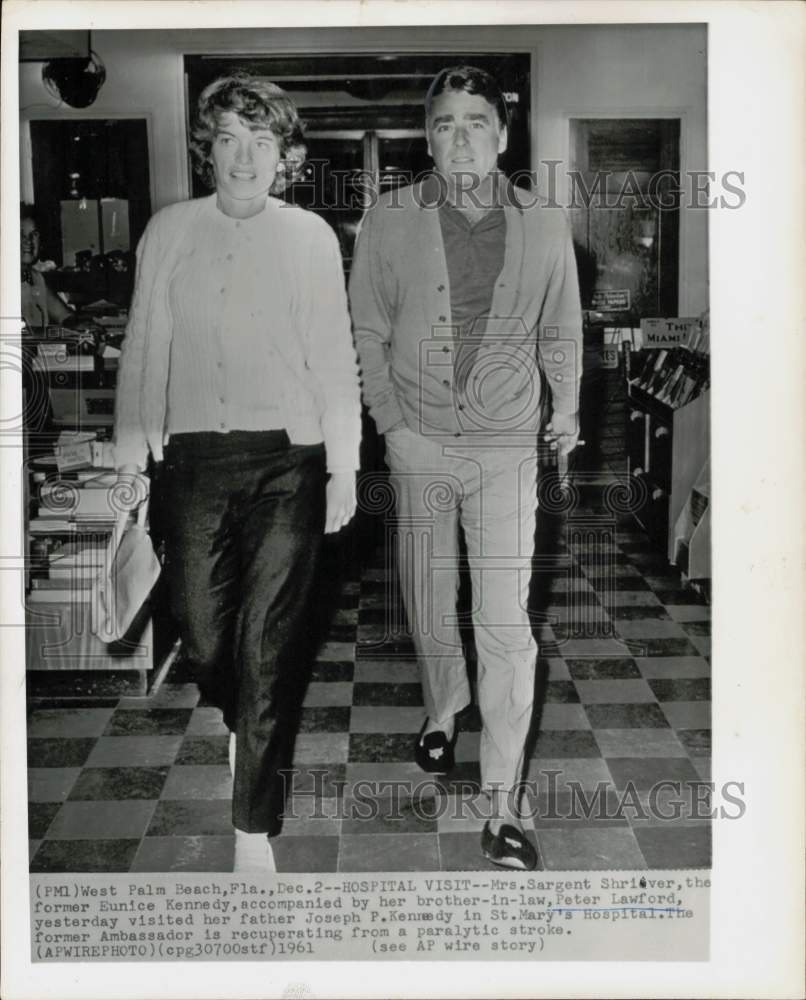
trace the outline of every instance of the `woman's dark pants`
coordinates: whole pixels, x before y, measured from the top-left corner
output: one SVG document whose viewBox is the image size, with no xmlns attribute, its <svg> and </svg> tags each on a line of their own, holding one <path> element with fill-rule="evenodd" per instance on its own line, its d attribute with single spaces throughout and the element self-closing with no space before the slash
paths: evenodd
<svg viewBox="0 0 806 1000">
<path fill-rule="evenodd" d="M 282 803 L 281 747 L 286 739 L 284 710 L 306 664 L 298 646 L 324 525 L 325 503 L 325 446 L 292 446 L 285 431 L 177 434 L 170 438 L 160 472 L 161 519 L 166 549 L 165 569 L 175 616 L 186 654 L 192 663 L 202 696 L 222 709 L 226 725 L 238 736 L 232 812 L 234 827 L 247 832 L 277 832 L 278 801 Z"/>
</svg>

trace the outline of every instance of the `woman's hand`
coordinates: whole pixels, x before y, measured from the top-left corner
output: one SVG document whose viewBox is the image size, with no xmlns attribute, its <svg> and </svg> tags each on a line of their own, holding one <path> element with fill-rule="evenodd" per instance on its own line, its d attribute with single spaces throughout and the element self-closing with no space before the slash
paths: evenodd
<svg viewBox="0 0 806 1000">
<path fill-rule="evenodd" d="M 552 451 L 557 451 L 558 456 L 566 456 L 577 446 L 579 438 L 578 414 L 562 414 L 554 411 L 550 422 L 546 427 L 545 439 L 549 444 Z"/>
<path fill-rule="evenodd" d="M 326 489 L 326 500 L 327 504 L 325 533 L 333 533 L 338 531 L 348 524 L 355 514 L 356 506 L 356 496 L 355 473 L 351 471 L 331 474 Z"/>
</svg>

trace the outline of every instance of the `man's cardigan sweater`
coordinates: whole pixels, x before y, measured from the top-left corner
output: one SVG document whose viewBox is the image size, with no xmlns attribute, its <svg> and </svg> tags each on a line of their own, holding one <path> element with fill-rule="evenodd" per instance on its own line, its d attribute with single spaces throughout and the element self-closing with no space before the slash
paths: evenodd
<svg viewBox="0 0 806 1000">
<path fill-rule="evenodd" d="M 582 327 L 577 272 L 566 214 L 498 177 L 498 200 L 504 206 L 507 228 L 504 265 L 495 287 L 490 315 L 477 329 L 478 351 L 463 352 L 473 360 L 470 373 L 455 371 L 463 353 L 451 325 L 450 289 L 438 211 L 440 187 L 435 174 L 420 183 L 384 194 L 362 221 L 350 281 L 350 302 L 356 343 L 362 368 L 365 401 L 381 434 L 404 420 L 410 429 L 446 441 L 461 437 L 522 440 L 533 438 L 541 422 L 541 368 L 551 389 L 553 411 L 568 414 L 577 412 L 582 355 Z M 468 388 L 458 393 L 455 381 Z"/>
</svg>

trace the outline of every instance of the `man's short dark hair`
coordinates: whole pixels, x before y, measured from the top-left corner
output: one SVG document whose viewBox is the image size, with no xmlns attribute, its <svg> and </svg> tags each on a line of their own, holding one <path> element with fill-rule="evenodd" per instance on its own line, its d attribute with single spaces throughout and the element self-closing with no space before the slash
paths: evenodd
<svg viewBox="0 0 806 1000">
<path fill-rule="evenodd" d="M 425 115 L 430 116 L 433 101 L 445 91 L 463 91 L 472 95 L 479 95 L 495 108 L 501 129 L 508 126 L 508 111 L 504 97 L 497 83 L 490 74 L 479 68 L 466 65 L 446 68 L 439 72 L 431 83 L 425 98 Z"/>
</svg>

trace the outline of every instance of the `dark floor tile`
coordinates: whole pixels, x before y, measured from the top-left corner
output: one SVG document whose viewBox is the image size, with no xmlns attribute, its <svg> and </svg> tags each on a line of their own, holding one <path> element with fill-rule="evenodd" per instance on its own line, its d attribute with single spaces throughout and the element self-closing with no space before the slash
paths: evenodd
<svg viewBox="0 0 806 1000">
<path fill-rule="evenodd" d="M 372 734 L 350 733 L 349 762 L 406 762 L 410 761 L 412 754 L 412 734 Z"/>
<path fill-rule="evenodd" d="M 617 622 L 620 620 L 625 621 L 645 620 L 650 621 L 670 621 L 670 616 L 662 605 L 613 605 L 607 608 L 612 619 Z"/>
<path fill-rule="evenodd" d="M 28 706 L 30 710 L 49 709 L 94 708 L 115 708 L 119 701 L 118 697 L 99 698 L 69 697 L 52 697 L 29 698 Z"/>
<path fill-rule="evenodd" d="M 26 675 L 26 685 L 29 696 L 33 698 L 71 698 L 92 699 L 95 703 L 90 707 L 95 707 L 99 704 L 96 698 L 105 701 L 114 698 L 116 702 L 122 696 L 145 696 L 148 682 L 146 670 L 123 670 L 117 669 L 105 670 L 74 670 L 48 669 L 46 670 L 29 670 Z"/>
<path fill-rule="evenodd" d="M 48 829 L 48 839 L 58 840 L 127 839 L 142 838 L 157 804 L 152 800 L 129 800 L 125 801 L 66 801 Z"/>
<path fill-rule="evenodd" d="M 630 658 L 607 657 L 605 658 L 567 658 L 565 661 L 574 680 L 627 679 L 640 678 L 641 674 L 635 661 Z"/>
<path fill-rule="evenodd" d="M 710 824 L 668 827 L 654 826 L 634 826 L 634 832 L 649 869 L 667 869 L 710 868 L 712 863 L 711 832 Z"/>
<path fill-rule="evenodd" d="M 365 795 L 356 800 L 348 796 L 344 800 L 344 819 L 342 823 L 342 835 L 383 835 L 405 833 L 437 833 L 437 822 L 427 804 L 417 799 L 411 800 L 398 796 L 388 796 L 373 798 Z"/>
<path fill-rule="evenodd" d="M 121 709 L 115 712 L 104 730 L 104 736 L 146 735 L 176 735 L 185 733 L 191 714 L 192 709 L 158 708 L 147 709 Z"/>
<path fill-rule="evenodd" d="M 696 701 L 711 700 L 711 683 L 709 678 L 682 678 L 680 679 L 650 679 L 648 683 L 659 702 L 686 701 Z"/>
<path fill-rule="evenodd" d="M 354 670 L 354 664 L 349 661 L 317 661 L 312 668 L 310 680 L 313 682 L 349 682 L 353 680 Z"/>
<path fill-rule="evenodd" d="M 676 734 L 678 739 L 683 745 L 691 756 L 710 756 L 711 752 L 711 730 L 707 729 L 699 729 L 695 730 L 676 730 Z"/>
<path fill-rule="evenodd" d="M 549 681 L 546 686 L 546 703 L 577 703 L 580 701 L 578 692 L 572 681 Z"/>
<path fill-rule="evenodd" d="M 229 737 L 225 735 L 208 735 L 199 737 L 188 736 L 184 738 L 174 761 L 176 765 L 228 764 L 229 759 L 228 754 Z"/>
<path fill-rule="evenodd" d="M 415 659 L 416 653 L 413 643 L 409 639 L 391 640 L 379 642 L 375 640 L 367 641 L 360 640 L 356 647 L 356 659 L 379 659 L 392 658 Z"/>
<path fill-rule="evenodd" d="M 634 656 L 651 657 L 680 656 L 700 656 L 699 651 L 688 639 L 672 637 L 650 638 L 635 638 L 631 637 L 623 640 L 633 653 Z"/>
<path fill-rule="evenodd" d="M 681 622 L 681 626 L 685 630 L 687 634 L 694 636 L 702 636 L 711 637 L 712 627 L 711 621 L 703 621 Z"/>
<path fill-rule="evenodd" d="M 327 633 L 327 641 L 352 642 L 356 642 L 357 630 L 357 624 L 343 624 L 335 623 L 329 626 Z"/>
<path fill-rule="evenodd" d="M 701 595 L 692 588 L 684 587 L 686 588 L 659 588 L 654 591 L 659 600 L 665 605 L 704 605 L 707 603 Z"/>
<path fill-rule="evenodd" d="M 61 802 L 28 802 L 28 823 L 29 839 L 40 839 L 44 837 L 56 814 L 61 807 Z"/>
<path fill-rule="evenodd" d="M 30 865 L 30 871 L 35 873 L 120 872 L 128 872 L 140 842 L 138 839 L 119 840 L 43 840 Z"/>
<path fill-rule="evenodd" d="M 277 873 L 308 872 L 338 872 L 339 836 L 311 836 L 305 835 L 285 837 L 281 836 L 271 838 L 271 843 Z"/>
<path fill-rule="evenodd" d="M 86 768 L 82 770 L 68 797 L 70 801 L 83 800 L 98 800 L 103 801 L 141 799 L 158 799 L 166 780 L 169 767 L 103 767 L 101 768 Z"/>
<path fill-rule="evenodd" d="M 620 549 L 625 553 L 631 556 L 637 556 L 644 555 L 662 559 L 663 557 L 659 555 L 656 548 L 648 541 L 624 542 L 619 545 Z"/>
<path fill-rule="evenodd" d="M 606 762 L 610 771 L 616 788 L 623 789 L 630 783 L 638 790 L 648 790 L 660 782 L 670 781 L 675 782 L 699 782 L 699 776 L 688 758 L 680 757 L 630 757 L 626 758 L 607 758 Z"/>
<path fill-rule="evenodd" d="M 532 758 L 601 757 L 600 751 L 592 732 L 584 730 L 568 730 L 566 731 L 544 731 L 539 734 L 532 752 Z"/>
<path fill-rule="evenodd" d="M 660 707 L 652 702 L 646 703 L 616 704 L 590 704 L 585 707 L 592 729 L 663 728 L 667 728 L 669 724 Z"/>
<path fill-rule="evenodd" d="M 318 707 L 302 708 L 299 728 L 299 732 L 306 733 L 345 732 L 349 731 L 350 708 L 343 706 Z"/>
<path fill-rule="evenodd" d="M 358 618 L 359 626 L 375 625 L 386 626 L 388 631 L 400 628 L 400 624 L 406 621 L 405 613 L 401 603 L 391 609 L 386 601 L 373 601 L 365 605 L 362 598 L 362 603 L 359 609 Z"/>
<path fill-rule="evenodd" d="M 233 867 L 234 835 L 206 836 L 187 836 L 147 837 L 142 840 L 130 870 L 134 872 L 231 872 Z"/>
<path fill-rule="evenodd" d="M 230 800 L 163 800 L 158 802 L 145 836 L 204 836 L 232 834 L 232 806 Z"/>
<path fill-rule="evenodd" d="M 597 609 L 601 607 L 601 603 L 596 593 L 590 590 L 576 590 L 567 592 L 562 591 L 545 593 L 538 591 L 539 599 L 535 598 L 530 608 L 530 612 L 545 614 L 551 614 L 552 610 L 563 611 L 574 609 L 592 608 Z"/>
<path fill-rule="evenodd" d="M 384 836 L 341 836 L 338 870 L 342 872 L 440 871 L 438 834 L 391 834 Z"/>
<path fill-rule="evenodd" d="M 359 682 L 354 685 L 353 692 L 353 706 L 423 706 L 422 689 L 420 683 L 371 683 Z"/>
<path fill-rule="evenodd" d="M 95 738 L 32 738 L 27 741 L 27 767 L 69 767 L 82 766 L 87 760 L 96 742 Z"/>
<path fill-rule="evenodd" d="M 608 583 L 608 591 L 629 591 L 634 592 L 651 590 L 650 586 L 642 576 L 619 576 Z M 602 602 L 606 604 L 606 592 L 601 587 L 596 590 Z"/>
</svg>

